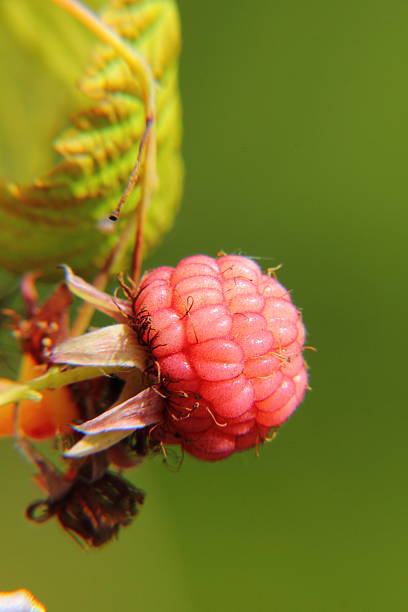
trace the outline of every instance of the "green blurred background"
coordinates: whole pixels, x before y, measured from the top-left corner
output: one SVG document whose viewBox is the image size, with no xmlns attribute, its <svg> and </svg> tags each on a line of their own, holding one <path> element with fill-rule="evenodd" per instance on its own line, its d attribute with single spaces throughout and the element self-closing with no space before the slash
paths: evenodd
<svg viewBox="0 0 408 612">
<path fill-rule="evenodd" d="M 238 252 L 258 257 L 265 267 L 284 263 L 279 276 L 303 311 L 310 342 L 319 353 L 308 353 L 313 390 L 273 443 L 265 445 L 259 458 L 251 451 L 211 465 L 186 457 L 179 473 L 168 470 L 157 457 L 134 472 L 131 479 L 148 492 L 145 506 L 133 526 L 122 532 L 119 540 L 99 551 L 84 552 L 53 523 L 38 527 L 23 520 L 23 507 L 38 495 L 29 481 L 30 469 L 16 454 L 9 440 L 0 440 L 0 456 L 2 477 L 0 589 L 30 588 L 50 611 L 165 610 L 169 612 L 270 609 L 282 612 L 407 611 L 407 555 L 406 430 L 408 422 L 405 394 L 406 274 L 408 87 L 408 6 L 406 2 L 346 0 L 341 2 L 260 0 L 233 2 L 179 0 L 185 38 L 181 74 L 184 109 L 186 185 L 183 207 L 174 229 L 146 265 L 175 264 L 181 257 L 195 253 Z M 35 156 L 35 82 L 30 101 L 28 144 Z M 3 37 L 2 78 L 18 52 Z M 9 173 L 14 173 L 12 147 L 3 139 L 3 159 Z M 11 74 L 28 88 L 33 76 L 21 63 L 18 73 Z M 3 88 L 0 110 L 7 114 L 7 88 Z M 28 175 L 30 170 L 25 151 L 21 166 Z"/>
</svg>

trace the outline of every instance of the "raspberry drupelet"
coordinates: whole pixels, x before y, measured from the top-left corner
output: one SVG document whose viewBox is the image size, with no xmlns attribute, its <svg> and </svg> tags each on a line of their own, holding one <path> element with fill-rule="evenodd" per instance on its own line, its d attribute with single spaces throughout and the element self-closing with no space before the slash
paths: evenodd
<svg viewBox="0 0 408 612">
<path fill-rule="evenodd" d="M 288 291 L 274 278 L 264 274 L 253 260 L 239 255 L 225 255 L 216 259 L 202 255 L 186 257 L 175 267 L 160 267 L 145 274 L 132 306 L 141 342 L 146 345 L 154 362 L 162 393 L 167 399 L 162 420 L 152 428 L 151 435 L 165 443 L 181 445 L 185 451 L 201 459 L 211 461 L 222 459 L 237 451 L 256 446 L 267 438 L 271 430 L 280 427 L 290 416 L 302 400 L 307 386 L 307 371 L 302 355 L 305 333 L 300 313 L 292 303 Z"/>
</svg>

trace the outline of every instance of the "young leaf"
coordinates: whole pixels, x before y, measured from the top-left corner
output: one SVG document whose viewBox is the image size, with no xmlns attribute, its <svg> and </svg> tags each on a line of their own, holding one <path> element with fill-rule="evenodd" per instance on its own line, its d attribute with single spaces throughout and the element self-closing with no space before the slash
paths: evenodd
<svg viewBox="0 0 408 612">
<path fill-rule="evenodd" d="M 145 83 L 109 45 L 96 45 L 91 62 L 79 83 L 80 90 L 93 101 L 73 117 L 71 126 L 62 133 L 55 143 L 55 149 L 60 158 L 55 167 L 26 187 L 8 182 L 0 183 L 0 211 L 3 227 L 8 229 L 0 234 L 0 264 L 6 269 L 17 272 L 36 267 L 51 271 L 64 260 L 77 270 L 86 274 L 102 267 L 120 239 L 123 229 L 134 220 L 134 211 L 140 201 L 146 164 L 142 164 L 141 179 L 126 204 L 116 225 L 107 220 L 119 201 L 137 157 L 138 149 L 146 128 Z M 180 109 L 178 89 L 178 59 L 180 43 L 178 14 L 174 0 L 111 0 L 101 18 L 148 62 L 155 80 L 157 105 L 156 122 L 158 183 L 146 215 L 144 238 L 146 248 L 150 249 L 171 226 L 180 197 L 182 174 L 180 152 Z M 123 267 L 123 259 L 117 262 L 116 270 Z"/>
</svg>

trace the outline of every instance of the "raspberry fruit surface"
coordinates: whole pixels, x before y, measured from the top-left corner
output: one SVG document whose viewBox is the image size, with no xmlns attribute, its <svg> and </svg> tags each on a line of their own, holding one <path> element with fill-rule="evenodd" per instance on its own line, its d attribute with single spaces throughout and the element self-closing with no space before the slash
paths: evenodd
<svg viewBox="0 0 408 612">
<path fill-rule="evenodd" d="M 166 443 L 179 444 L 189 453 L 201 459 L 212 461 L 222 459 L 237 451 L 256 446 L 267 438 L 271 428 L 278 428 L 289 418 L 303 398 L 307 384 L 307 371 L 302 355 L 305 333 L 300 313 L 292 303 L 288 292 L 276 279 L 264 274 L 255 262 L 243 256 L 227 255 L 215 259 L 202 255 L 184 258 L 176 267 L 160 267 L 144 275 L 133 309 L 144 325 L 139 327 L 142 339 L 148 346 L 156 367 L 163 392 L 167 398 L 165 421 L 151 433 Z"/>
</svg>

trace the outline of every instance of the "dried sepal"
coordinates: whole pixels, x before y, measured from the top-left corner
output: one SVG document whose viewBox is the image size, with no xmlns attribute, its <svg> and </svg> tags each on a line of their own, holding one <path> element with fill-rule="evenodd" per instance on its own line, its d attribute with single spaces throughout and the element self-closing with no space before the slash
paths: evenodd
<svg viewBox="0 0 408 612">
<path fill-rule="evenodd" d="M 108 431 L 93 435 L 85 436 L 70 449 L 64 453 L 64 457 L 71 459 L 77 459 L 90 456 L 110 448 L 131 434 L 131 432 L 126 430 L 115 431 Z"/>
<path fill-rule="evenodd" d="M 70 338 L 52 350 L 49 357 L 50 362 L 87 366 L 114 367 L 131 367 L 144 369 L 146 358 L 145 348 L 140 345 L 134 332 L 128 327 L 122 324 L 116 324 L 93 331 L 78 337 Z"/>
<path fill-rule="evenodd" d="M 65 281 L 71 293 L 82 299 L 86 302 L 92 305 L 96 309 L 100 311 L 121 323 L 125 322 L 130 311 L 129 304 L 127 301 L 111 296 L 96 288 L 92 284 L 88 283 L 80 277 L 74 274 L 69 266 L 63 265 L 62 267 L 65 273 Z"/>
<path fill-rule="evenodd" d="M 86 435 L 64 454 L 66 458 L 81 458 L 107 449 L 128 436 L 134 431 L 160 422 L 165 408 L 163 399 L 152 388 L 148 388 L 91 420 L 74 428 Z"/>
<path fill-rule="evenodd" d="M 108 431 L 123 430 L 128 430 L 132 431 L 156 423 L 161 419 L 165 406 L 164 399 L 150 387 L 116 406 L 104 412 L 95 418 L 75 427 L 76 430 L 89 435 L 93 435 Z"/>
</svg>

